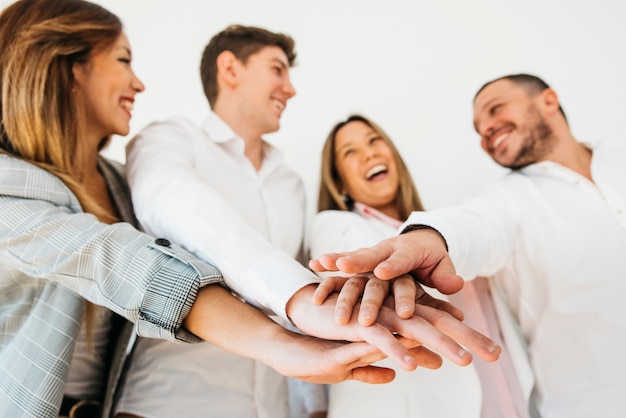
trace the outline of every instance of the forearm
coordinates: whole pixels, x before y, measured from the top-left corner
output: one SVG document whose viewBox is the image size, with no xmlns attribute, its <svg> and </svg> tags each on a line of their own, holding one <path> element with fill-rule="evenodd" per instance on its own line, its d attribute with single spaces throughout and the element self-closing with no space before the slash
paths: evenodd
<svg viewBox="0 0 626 418">
<path fill-rule="evenodd" d="M 182 325 L 188 330 L 204 340 L 236 354 L 255 359 L 270 365 L 273 360 L 269 355 L 272 346 L 291 337 L 291 332 L 283 328 L 257 309 L 236 298 L 226 289 L 221 286 L 211 285 L 201 289 L 188 315 Z"/>
<path fill-rule="evenodd" d="M 335 383 L 348 379 L 355 379 L 373 383 L 384 383 L 393 378 L 393 370 L 368 367 L 372 363 L 384 357 L 375 346 L 364 343 L 354 343 L 348 344 L 319 339 L 290 332 L 272 321 L 259 311 L 237 299 L 220 286 L 209 286 L 202 289 L 188 316 L 184 322 L 184 326 L 199 337 L 234 353 L 261 361 L 284 375 L 315 383 Z M 406 369 L 413 370 L 417 365 L 417 360 L 412 357 L 408 350 L 398 343 L 402 348 L 389 349 L 388 344 L 383 344 Z M 432 363 L 432 355 L 421 353 L 414 353 L 422 364 Z M 390 340 L 396 343 L 395 337 L 389 335 Z"/>
</svg>

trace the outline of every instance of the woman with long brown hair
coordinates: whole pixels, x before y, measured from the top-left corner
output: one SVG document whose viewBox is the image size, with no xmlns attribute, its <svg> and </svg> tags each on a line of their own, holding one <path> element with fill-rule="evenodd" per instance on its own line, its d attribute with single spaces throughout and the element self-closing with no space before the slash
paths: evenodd
<svg viewBox="0 0 626 418">
<path fill-rule="evenodd" d="M 364 343 L 343 344 L 292 334 L 220 286 L 222 278 L 218 270 L 164 239 L 157 239 L 138 231 L 121 165 L 103 158 L 99 153 L 112 135 L 127 135 L 135 97 L 144 87 L 131 68 L 132 52 L 119 18 L 96 4 L 80 0 L 19 0 L 0 13 L 0 80 L 2 93 L 0 131 L 0 357 L 0 415 L 9 417 L 108 416 L 131 332 L 144 336 L 188 343 L 206 340 L 242 355 L 258 359 L 286 375 L 319 382 L 336 381 L 352 378 L 378 383 L 392 379 L 387 370 L 367 367 L 373 359 L 382 357 L 376 348 Z"/>
</svg>

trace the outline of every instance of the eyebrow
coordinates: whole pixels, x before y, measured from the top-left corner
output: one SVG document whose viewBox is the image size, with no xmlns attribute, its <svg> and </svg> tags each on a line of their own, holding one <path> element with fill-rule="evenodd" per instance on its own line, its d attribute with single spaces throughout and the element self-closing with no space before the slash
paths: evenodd
<svg viewBox="0 0 626 418">
<path fill-rule="evenodd" d="M 289 65 L 281 59 L 274 57 L 270 60 L 273 62 L 280 64 L 282 68 L 287 69 L 289 68 Z"/>
<path fill-rule="evenodd" d="M 121 49 L 125 50 L 132 58 L 132 52 L 129 46 L 123 45 L 121 45 L 117 47 L 117 49 Z"/>
<path fill-rule="evenodd" d="M 341 146 L 336 149 L 337 154 L 338 153 L 345 148 L 352 146 L 352 141 L 345 143 Z"/>
<path fill-rule="evenodd" d="M 364 134 L 364 138 L 377 137 L 375 138 L 382 137 L 382 136 L 373 129 L 372 129 Z M 341 150 L 345 148 L 353 145 L 353 141 L 348 141 L 348 142 L 339 147 L 337 147 L 336 152 L 340 152 Z"/>
</svg>

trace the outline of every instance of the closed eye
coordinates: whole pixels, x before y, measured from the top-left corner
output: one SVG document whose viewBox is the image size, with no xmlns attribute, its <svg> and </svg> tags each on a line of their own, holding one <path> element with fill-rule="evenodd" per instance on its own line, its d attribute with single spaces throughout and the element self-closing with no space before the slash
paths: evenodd
<svg viewBox="0 0 626 418">
<path fill-rule="evenodd" d="M 372 137 L 369 141 L 370 144 L 374 144 L 376 142 L 383 139 L 381 138 L 383 137 L 378 136 L 374 136 L 376 137 Z"/>
<path fill-rule="evenodd" d="M 494 115 L 502 106 L 502 104 L 497 104 L 493 106 L 492 106 L 489 111 L 490 115 Z"/>
</svg>

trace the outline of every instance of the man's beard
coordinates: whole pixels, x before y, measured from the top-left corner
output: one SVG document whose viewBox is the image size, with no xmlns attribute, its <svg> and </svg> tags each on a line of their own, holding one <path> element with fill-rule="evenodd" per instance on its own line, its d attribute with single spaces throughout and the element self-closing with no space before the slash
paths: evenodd
<svg viewBox="0 0 626 418">
<path fill-rule="evenodd" d="M 520 148 L 512 162 L 508 164 L 500 164 L 506 167 L 515 170 L 520 169 L 529 165 L 545 159 L 554 147 L 554 141 L 552 129 L 548 125 L 543 117 L 539 113 L 535 105 L 530 105 L 527 112 L 526 124 L 528 135 L 524 137 Z"/>
</svg>

